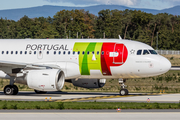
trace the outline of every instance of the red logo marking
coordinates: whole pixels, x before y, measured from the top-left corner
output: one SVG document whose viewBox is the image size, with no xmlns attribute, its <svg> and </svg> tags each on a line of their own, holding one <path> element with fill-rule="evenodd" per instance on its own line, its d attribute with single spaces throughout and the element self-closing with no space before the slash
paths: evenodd
<svg viewBox="0 0 180 120">
<path fill-rule="evenodd" d="M 107 50 L 109 53 L 109 54 L 101 54 L 101 61 L 102 71 L 103 75 L 112 75 L 110 69 L 110 67 L 116 66 L 120 66 L 124 64 L 126 62 L 128 54 L 128 51 L 125 45 L 124 44 L 108 43 L 103 43 L 102 49 L 101 52 L 104 51 L 106 53 Z M 111 55 L 110 57 L 110 52 L 114 54 L 112 57 Z"/>
</svg>

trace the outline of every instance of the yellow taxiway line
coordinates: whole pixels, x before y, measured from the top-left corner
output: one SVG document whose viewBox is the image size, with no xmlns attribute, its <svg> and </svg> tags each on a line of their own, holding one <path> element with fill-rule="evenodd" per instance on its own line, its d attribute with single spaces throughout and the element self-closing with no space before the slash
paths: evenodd
<svg viewBox="0 0 180 120">
<path fill-rule="evenodd" d="M 56 100 L 53 102 L 71 102 L 80 101 L 95 100 L 103 99 L 118 98 L 131 97 L 138 96 L 142 96 L 157 95 L 162 95 L 162 93 L 151 93 L 147 94 L 143 94 L 129 95 L 121 96 L 119 95 L 105 96 L 89 97 L 81 98 L 68 99 Z"/>
</svg>

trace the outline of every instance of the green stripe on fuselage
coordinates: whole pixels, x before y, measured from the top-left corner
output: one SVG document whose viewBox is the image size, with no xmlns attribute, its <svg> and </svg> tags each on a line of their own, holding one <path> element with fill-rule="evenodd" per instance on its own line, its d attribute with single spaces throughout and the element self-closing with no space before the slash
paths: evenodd
<svg viewBox="0 0 180 120">
<path fill-rule="evenodd" d="M 101 68 L 101 64 L 100 55 L 101 54 L 97 55 L 97 51 L 101 52 L 102 44 L 104 43 L 97 43 L 93 42 L 91 43 L 75 43 L 73 51 L 74 50 L 76 52 L 80 51 L 79 58 L 79 67 L 81 75 L 90 75 L 90 70 L 98 70 L 102 71 Z M 93 56 L 92 52 L 96 53 L 95 54 L 95 60 L 92 60 Z M 85 54 L 83 55 L 82 53 L 84 50 Z M 89 54 L 86 53 L 90 52 L 89 53 Z"/>
</svg>

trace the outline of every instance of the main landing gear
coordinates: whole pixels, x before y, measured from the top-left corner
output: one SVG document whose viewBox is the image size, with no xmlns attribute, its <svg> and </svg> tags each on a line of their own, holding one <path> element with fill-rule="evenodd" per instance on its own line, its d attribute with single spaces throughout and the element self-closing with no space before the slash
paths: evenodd
<svg viewBox="0 0 180 120">
<path fill-rule="evenodd" d="M 11 77 L 10 80 L 10 85 L 5 86 L 4 89 L 4 94 L 7 95 L 17 95 L 19 90 L 17 86 L 15 85 L 14 84 L 14 77 Z"/>
<path fill-rule="evenodd" d="M 129 93 L 127 89 L 124 88 L 127 87 L 124 83 L 126 82 L 126 80 L 120 79 L 119 80 L 119 84 L 121 84 L 120 88 L 121 86 L 121 88 L 120 92 L 119 92 L 121 96 L 128 95 L 128 93 Z"/>
<path fill-rule="evenodd" d="M 7 95 L 17 95 L 19 90 L 18 91 L 18 87 L 15 85 L 9 85 L 5 86 L 4 90 L 4 94 Z"/>
</svg>

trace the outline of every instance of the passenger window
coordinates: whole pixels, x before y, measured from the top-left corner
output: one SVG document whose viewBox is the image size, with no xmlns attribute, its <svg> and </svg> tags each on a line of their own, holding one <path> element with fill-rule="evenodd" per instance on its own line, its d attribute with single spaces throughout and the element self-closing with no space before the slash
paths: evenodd
<svg viewBox="0 0 180 120">
<path fill-rule="evenodd" d="M 80 51 L 78 51 L 78 56 L 80 53 Z"/>
<path fill-rule="evenodd" d="M 70 51 L 68 53 L 70 56 Z"/>
<path fill-rule="evenodd" d="M 47 51 L 47 54 L 49 54 L 49 51 Z"/>
<path fill-rule="evenodd" d="M 36 51 L 34 51 L 34 54 L 36 54 Z"/>
<path fill-rule="evenodd" d="M 54 54 L 56 54 L 56 51 L 54 51 Z"/>
<path fill-rule="evenodd" d="M 75 53 L 75 51 L 73 51 L 73 56 Z"/>
<path fill-rule="evenodd" d="M 10 53 L 8 52 L 7 50 L 6 54 Z"/>
<path fill-rule="evenodd" d="M 91 53 L 94 54 L 94 51 Z"/>
<path fill-rule="evenodd" d="M 27 51 L 25 51 L 25 54 L 27 54 Z"/>
<path fill-rule="evenodd" d="M 142 50 L 138 50 L 137 53 L 137 55 L 141 55 L 142 54 Z"/>
<path fill-rule="evenodd" d="M 4 51 L 2 51 L 2 54 L 4 54 Z"/>
<path fill-rule="evenodd" d="M 149 54 L 148 50 L 144 50 L 143 53 L 143 55 L 145 55 Z"/>
<path fill-rule="evenodd" d="M 11 51 L 11 54 L 13 54 L 13 51 Z"/>
<path fill-rule="evenodd" d="M 20 51 L 20 54 L 22 54 L 22 51 Z"/>
<path fill-rule="evenodd" d="M 89 51 L 87 53 L 89 56 Z"/>
<path fill-rule="evenodd" d="M 18 54 L 18 51 L 16 51 L 16 54 Z"/>
<path fill-rule="evenodd" d="M 61 53 L 61 51 L 59 51 L 59 56 Z"/>
<path fill-rule="evenodd" d="M 83 50 L 82 54 L 84 55 L 85 53 Z"/>
<path fill-rule="evenodd" d="M 102 55 L 104 55 L 104 51 L 102 51 Z"/>
<path fill-rule="evenodd" d="M 66 52 L 66 51 L 64 51 L 63 53 L 65 56 Z"/>
<path fill-rule="evenodd" d="M 99 51 L 97 51 L 97 55 L 99 55 Z"/>
</svg>

